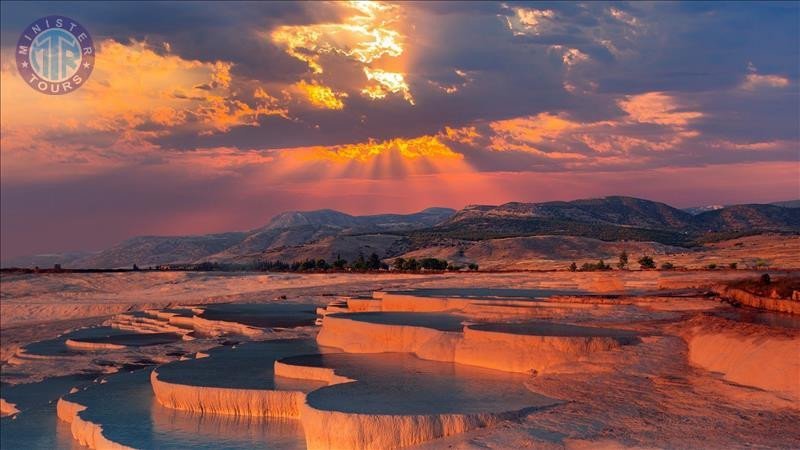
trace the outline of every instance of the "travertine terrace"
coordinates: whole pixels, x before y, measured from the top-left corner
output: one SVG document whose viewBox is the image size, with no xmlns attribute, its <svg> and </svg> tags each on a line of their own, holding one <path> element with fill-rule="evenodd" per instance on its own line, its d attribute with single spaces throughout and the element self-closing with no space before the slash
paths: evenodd
<svg viewBox="0 0 800 450">
<path fill-rule="evenodd" d="M 560 274 L 508 274 L 392 280 L 393 284 L 343 289 L 335 296 L 328 287 L 318 296 L 217 304 L 185 304 L 129 311 L 105 319 L 105 325 L 78 329 L 57 337 L 21 345 L 3 367 L 5 382 L 34 381 L 23 374 L 33 369 L 52 375 L 37 383 L 3 384 L 3 444 L 16 449 L 30 433 L 37 433 L 39 446 L 68 449 L 73 441 L 92 448 L 221 448 L 338 449 L 522 447 L 546 448 L 617 447 L 794 447 L 799 444 L 800 396 L 800 331 L 793 315 L 730 306 L 712 293 L 713 284 L 689 273 L 663 277 L 650 274 L 584 274 L 569 279 Z"/>
</svg>

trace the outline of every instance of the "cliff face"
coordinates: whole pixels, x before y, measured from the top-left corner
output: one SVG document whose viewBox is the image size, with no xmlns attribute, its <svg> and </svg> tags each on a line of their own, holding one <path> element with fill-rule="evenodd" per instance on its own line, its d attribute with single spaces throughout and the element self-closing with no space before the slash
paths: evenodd
<svg viewBox="0 0 800 450">
<path fill-rule="evenodd" d="M 585 327 L 555 327 L 544 324 L 523 330 L 488 329 L 479 325 L 465 326 L 463 332 L 442 331 L 419 326 L 380 324 L 350 319 L 345 315 L 328 315 L 323 320 L 322 328 L 317 339 L 320 345 L 339 348 L 349 353 L 372 353 L 387 352 L 410 353 L 427 360 L 449 362 L 518 373 L 544 373 L 566 363 L 584 358 L 594 353 L 609 350 L 638 342 L 634 335 L 619 330 L 615 333 L 600 333 L 607 330 Z M 418 302 L 425 303 L 430 299 Z"/>
<path fill-rule="evenodd" d="M 689 321 L 680 332 L 688 344 L 689 352 L 689 360 L 692 364 L 713 372 L 720 373 L 726 380 L 742 385 L 755 387 L 776 393 L 794 402 L 800 402 L 800 359 L 797 354 L 800 350 L 800 331 L 791 329 L 777 330 L 763 325 L 738 323 L 718 317 L 702 316 Z"/>
</svg>

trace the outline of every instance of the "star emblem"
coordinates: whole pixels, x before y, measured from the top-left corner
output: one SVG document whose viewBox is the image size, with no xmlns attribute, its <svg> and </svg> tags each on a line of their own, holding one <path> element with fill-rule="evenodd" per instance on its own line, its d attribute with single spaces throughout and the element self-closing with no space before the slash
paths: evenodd
<svg viewBox="0 0 800 450">
<path fill-rule="evenodd" d="M 90 67 L 90 63 L 89 62 L 85 62 L 83 65 L 85 69 L 88 69 Z"/>
<path fill-rule="evenodd" d="M 21 64 L 21 65 L 23 68 L 27 68 L 28 66 L 28 65 L 27 61 L 23 61 Z"/>
</svg>

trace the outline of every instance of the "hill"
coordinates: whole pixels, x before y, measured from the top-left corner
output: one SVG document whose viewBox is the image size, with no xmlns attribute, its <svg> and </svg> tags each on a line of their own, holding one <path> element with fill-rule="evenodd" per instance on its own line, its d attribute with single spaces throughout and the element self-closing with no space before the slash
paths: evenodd
<svg viewBox="0 0 800 450">
<path fill-rule="evenodd" d="M 688 252 L 705 244 L 751 235 L 770 233 L 800 234 L 800 209 L 772 204 L 750 204 L 698 209 L 688 212 L 663 203 L 625 196 L 612 196 L 603 198 L 534 203 L 513 202 L 500 205 L 472 205 L 457 211 L 445 208 L 431 208 L 412 214 L 388 214 L 356 216 L 333 210 L 293 211 L 277 215 L 262 227 L 250 231 L 194 236 L 147 236 L 132 238 L 102 252 L 67 256 L 49 255 L 35 259 L 16 259 L 20 262 L 47 262 L 41 267 L 59 263 L 71 268 L 105 268 L 128 267 L 135 263 L 142 267 L 166 264 L 190 264 L 203 262 L 248 263 L 267 261 L 295 262 L 310 259 L 324 259 L 329 262 L 339 256 L 350 261 L 374 253 L 386 261 L 405 254 L 410 257 L 437 257 L 458 263 L 483 261 L 493 268 L 530 266 L 530 262 L 547 260 L 560 261 L 581 256 L 585 258 L 610 258 L 624 248 L 647 254 L 675 253 L 676 247 Z"/>
</svg>

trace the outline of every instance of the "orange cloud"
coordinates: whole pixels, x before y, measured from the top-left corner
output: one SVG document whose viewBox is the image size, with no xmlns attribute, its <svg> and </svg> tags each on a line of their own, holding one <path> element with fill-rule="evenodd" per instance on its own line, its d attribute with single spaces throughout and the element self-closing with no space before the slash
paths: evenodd
<svg viewBox="0 0 800 450">
<path fill-rule="evenodd" d="M 328 109 L 339 110 L 344 108 L 344 104 L 343 99 L 349 96 L 343 92 L 336 92 L 330 87 L 323 85 L 316 81 L 308 82 L 302 80 L 292 86 L 300 92 L 309 103 L 316 108 L 323 109 Z"/>
<path fill-rule="evenodd" d="M 515 7 L 511 9 L 515 15 L 506 18 L 508 28 L 516 35 L 533 34 L 537 35 L 542 33 L 548 27 L 550 23 L 555 17 L 555 13 L 553 10 L 545 9 Z"/>
<path fill-rule="evenodd" d="M 42 178 L 50 176 L 56 179 L 108 170 L 136 160 L 153 157 L 161 149 L 151 141 L 178 128 L 202 134 L 223 132 L 237 126 L 257 126 L 259 116 L 272 115 L 288 118 L 287 99 L 279 100 L 271 96 L 261 87 L 252 88 L 252 97 L 244 98 L 237 96 L 247 85 L 237 83 L 231 73 L 232 64 L 224 61 L 208 62 L 189 60 L 170 53 L 162 53 L 146 42 L 132 41 L 124 44 L 109 39 L 98 43 L 94 72 L 89 80 L 75 92 L 62 96 L 46 96 L 29 89 L 13 67 L 6 65 L 0 70 L 2 105 L 0 124 L 4 176 Z"/>
<path fill-rule="evenodd" d="M 433 158 L 462 159 L 463 155 L 455 152 L 441 141 L 437 136 L 425 136 L 408 139 L 398 138 L 380 142 L 372 140 L 363 143 L 359 143 L 328 147 L 315 147 L 307 148 L 304 156 L 310 159 L 327 160 L 340 162 L 355 161 L 364 162 L 387 153 L 396 152 L 404 159 L 413 160 L 421 158 Z"/>
<path fill-rule="evenodd" d="M 405 78 L 405 73 L 396 69 L 390 70 L 384 68 L 386 59 L 399 58 L 404 52 L 404 37 L 399 30 L 401 6 L 375 1 L 352 1 L 334 4 L 342 6 L 344 18 L 337 22 L 329 22 L 307 25 L 289 25 L 277 27 L 270 33 L 269 38 L 276 44 L 284 48 L 287 54 L 306 63 L 313 74 L 324 74 L 323 56 L 337 56 L 360 66 L 369 83 L 359 90 L 371 99 L 383 99 L 389 94 L 397 93 L 413 105 L 413 98 Z"/>
<path fill-rule="evenodd" d="M 547 141 L 552 141 L 567 131 L 575 129 L 582 125 L 564 117 L 547 113 L 541 113 L 537 115 L 490 122 L 489 127 L 495 133 L 490 139 L 491 143 L 489 148 L 496 151 L 506 151 L 510 150 L 534 153 L 542 153 L 534 145 Z"/>
<path fill-rule="evenodd" d="M 122 129 L 130 129 L 151 121 L 166 128 L 185 124 L 193 115 L 201 118 L 196 131 L 225 131 L 233 126 L 254 124 L 254 118 L 260 114 L 288 115 L 285 108 L 280 108 L 274 98 L 248 104 L 244 100 L 235 98 L 232 89 L 231 63 L 220 61 L 210 63 L 184 59 L 177 55 L 157 53 L 147 42 L 132 41 L 126 44 L 106 40 L 99 43 L 95 69 L 90 80 L 80 89 L 67 96 L 49 97 L 22 88 L 23 82 L 12 68 L 3 68 L 2 75 L 3 110 L 13 110 L 14 114 L 3 114 L 2 128 L 29 126 L 43 131 L 62 130 L 77 123 L 83 128 L 113 132 Z"/>
<path fill-rule="evenodd" d="M 371 69 L 365 66 L 364 72 L 368 80 L 374 81 L 377 83 L 362 89 L 362 93 L 373 99 L 380 99 L 384 98 L 390 93 L 401 93 L 405 100 L 414 106 L 414 100 L 408 85 L 405 80 L 403 74 L 395 72 L 389 72 L 378 69 Z"/>
<path fill-rule="evenodd" d="M 628 114 L 618 119 L 592 122 L 577 122 L 564 113 L 558 115 L 546 112 L 535 115 L 491 122 L 487 125 L 492 134 L 488 136 L 488 148 L 494 151 L 519 151 L 554 160 L 569 162 L 568 166 L 585 165 L 606 165 L 634 163 L 631 153 L 635 150 L 654 151 L 664 151 L 677 148 L 690 139 L 699 137 L 699 132 L 690 128 L 693 121 L 703 116 L 702 113 L 681 107 L 677 99 L 662 92 L 652 92 L 620 99 L 617 104 Z M 641 162 L 649 157 L 644 153 L 635 157 Z"/>
<path fill-rule="evenodd" d="M 694 120 L 703 116 L 702 112 L 682 110 L 676 99 L 662 92 L 651 92 L 643 94 L 628 96 L 618 102 L 619 107 L 627 113 L 632 120 L 643 123 L 650 123 L 668 126 L 684 127 Z"/>
<path fill-rule="evenodd" d="M 337 54 L 364 63 L 370 63 L 384 56 L 399 56 L 403 51 L 400 33 L 391 27 L 397 6 L 376 2 L 363 1 L 343 3 L 344 7 L 355 13 L 345 18 L 342 23 L 325 23 L 309 25 L 290 25 L 277 27 L 270 35 L 273 42 L 284 47 L 288 54 L 307 63 L 313 73 L 324 73 L 319 57 L 325 54 Z"/>
<path fill-rule="evenodd" d="M 459 128 L 452 128 L 446 126 L 444 132 L 441 134 L 443 138 L 453 142 L 457 142 L 470 145 L 474 145 L 481 136 L 477 131 L 476 127 L 472 126 Z"/>
</svg>

